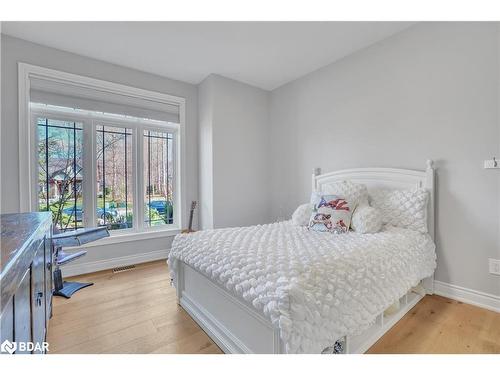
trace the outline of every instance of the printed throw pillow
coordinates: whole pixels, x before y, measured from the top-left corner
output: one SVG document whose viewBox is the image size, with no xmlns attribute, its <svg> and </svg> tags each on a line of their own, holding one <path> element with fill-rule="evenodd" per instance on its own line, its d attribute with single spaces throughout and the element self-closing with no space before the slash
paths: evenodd
<svg viewBox="0 0 500 375">
<path fill-rule="evenodd" d="M 381 228 L 383 224 L 382 221 L 383 220 L 381 211 L 379 209 L 372 207 L 368 205 L 362 205 L 364 206 L 357 207 L 352 217 L 351 226 L 356 233 L 377 233 Z"/>
<path fill-rule="evenodd" d="M 292 216 L 292 222 L 294 225 L 301 226 L 308 226 L 312 211 L 312 204 L 310 203 L 306 203 L 297 207 Z"/>
<path fill-rule="evenodd" d="M 335 195 L 324 195 L 316 193 L 312 193 L 311 202 L 313 205 L 313 210 L 309 222 L 309 228 L 316 231 L 326 232 L 330 232 L 338 234 L 343 233 L 347 233 L 349 230 L 352 213 L 352 209 L 349 202 L 342 197 Z"/>
<path fill-rule="evenodd" d="M 425 189 L 407 190 L 393 190 L 382 189 L 371 192 L 370 199 L 370 205 L 378 209 L 382 212 L 383 224 L 388 224 L 396 227 L 400 227 L 415 230 L 424 233 L 428 233 L 427 224 L 427 217 L 426 212 L 428 200 L 428 193 Z"/>
</svg>

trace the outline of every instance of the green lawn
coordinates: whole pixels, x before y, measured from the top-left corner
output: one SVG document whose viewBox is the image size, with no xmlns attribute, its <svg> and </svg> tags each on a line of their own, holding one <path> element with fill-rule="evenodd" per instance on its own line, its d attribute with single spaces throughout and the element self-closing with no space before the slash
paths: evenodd
<svg viewBox="0 0 500 375">
<path fill-rule="evenodd" d="M 102 197 L 97 198 L 97 209 L 104 209 L 104 202 L 107 206 L 106 209 L 125 209 L 125 202 L 118 203 L 113 201 L 109 194 L 105 199 Z M 73 215 L 68 215 L 63 213 L 58 226 L 66 227 L 69 229 L 74 229 L 74 220 Z M 151 221 L 150 225 L 162 225 L 164 218 L 156 209 L 152 209 L 151 214 Z M 54 218 L 60 206 L 60 202 L 56 202 L 51 204 L 50 205 L 50 210 L 52 211 Z M 63 209 L 72 208 L 74 207 L 75 203 L 74 199 L 68 198 L 64 204 Z M 133 206 L 132 202 L 127 203 L 128 219 L 129 223 L 132 219 L 133 211 Z M 75 205 L 79 208 L 83 208 L 83 197 L 78 197 Z M 155 196 L 151 197 L 151 201 L 164 200 L 164 196 Z M 45 200 L 40 197 L 40 208 L 45 209 Z M 146 200 L 145 214 L 147 218 L 149 215 L 147 201 Z M 119 215 L 122 219 L 120 220 L 124 220 L 123 216 Z"/>
</svg>

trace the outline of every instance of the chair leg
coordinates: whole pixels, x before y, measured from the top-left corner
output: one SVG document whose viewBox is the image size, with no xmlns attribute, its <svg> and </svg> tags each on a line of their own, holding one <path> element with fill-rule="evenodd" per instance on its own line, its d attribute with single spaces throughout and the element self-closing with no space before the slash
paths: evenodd
<svg viewBox="0 0 500 375">
<path fill-rule="evenodd" d="M 55 292 L 59 291 L 60 290 L 64 287 L 61 270 L 57 267 L 53 274 L 54 280 L 54 284 Z"/>
</svg>

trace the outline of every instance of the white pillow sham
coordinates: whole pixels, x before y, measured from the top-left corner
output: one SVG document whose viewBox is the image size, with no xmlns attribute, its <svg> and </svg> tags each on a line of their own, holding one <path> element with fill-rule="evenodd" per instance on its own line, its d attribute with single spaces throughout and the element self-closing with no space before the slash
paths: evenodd
<svg viewBox="0 0 500 375">
<path fill-rule="evenodd" d="M 379 209 L 372 207 L 368 205 L 363 205 L 357 207 L 352 217 L 351 224 L 352 229 L 358 233 L 375 233 L 379 232 L 383 224 L 383 217 L 382 213 Z"/>
<path fill-rule="evenodd" d="M 428 233 L 426 211 L 428 200 L 428 192 L 424 189 L 420 189 L 412 190 L 395 190 L 381 189 L 371 192 L 370 197 L 370 206 L 377 208 L 381 211 L 383 224 L 388 224 L 394 226 L 415 230 L 424 233 Z"/>
<path fill-rule="evenodd" d="M 311 203 L 307 203 L 299 205 L 292 215 L 292 219 L 291 219 L 293 224 L 299 226 L 308 226 L 311 215 L 312 214 L 313 206 Z"/>
<path fill-rule="evenodd" d="M 321 189 L 321 193 L 327 195 L 337 195 L 345 198 L 352 204 L 354 208 L 359 205 L 368 204 L 368 193 L 366 185 L 353 182 L 349 180 L 343 180 L 323 185 Z"/>
</svg>

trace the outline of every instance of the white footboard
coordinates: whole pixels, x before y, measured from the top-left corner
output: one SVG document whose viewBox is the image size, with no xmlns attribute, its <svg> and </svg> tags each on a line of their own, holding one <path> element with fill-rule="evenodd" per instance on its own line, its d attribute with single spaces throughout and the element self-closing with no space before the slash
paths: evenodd
<svg viewBox="0 0 500 375">
<path fill-rule="evenodd" d="M 225 353 L 282 353 L 281 343 L 278 330 L 273 328 L 270 322 L 252 308 L 228 293 L 209 279 L 182 262 L 179 262 L 177 285 L 177 292 L 179 303 Z"/>
<path fill-rule="evenodd" d="M 284 353 L 284 348 L 277 329 L 273 328 L 270 322 L 252 307 L 242 302 L 227 292 L 208 278 L 179 260 L 176 284 L 177 288 L 178 302 L 225 353 Z M 360 335 L 344 338 L 343 353 L 364 353 L 412 308 L 423 298 L 423 293 L 433 293 L 428 287 L 432 284 L 432 277 L 421 282 L 424 287 L 421 293 L 410 291 L 401 298 L 399 310 L 391 315 L 385 316 L 383 312 L 378 316 L 375 323 L 366 331 Z"/>
</svg>

